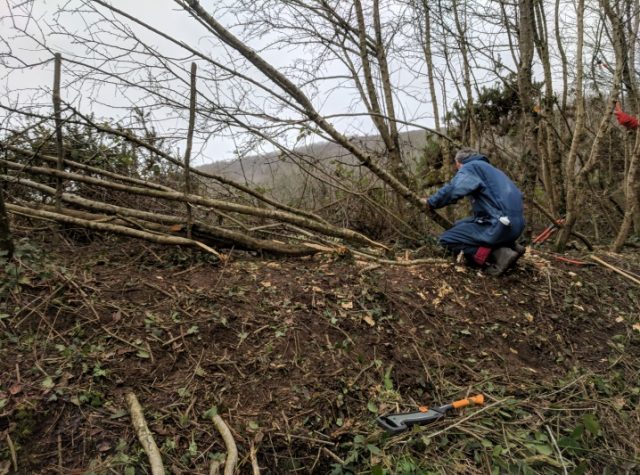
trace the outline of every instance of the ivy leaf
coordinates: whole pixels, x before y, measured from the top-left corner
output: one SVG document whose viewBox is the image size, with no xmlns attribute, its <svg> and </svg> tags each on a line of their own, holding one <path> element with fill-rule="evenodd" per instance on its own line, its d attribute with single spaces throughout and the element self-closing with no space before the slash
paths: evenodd
<svg viewBox="0 0 640 475">
<path fill-rule="evenodd" d="M 585 462 L 580 463 L 580 465 L 569 475 L 583 475 L 587 472 L 586 471 L 587 466 Z"/>
<path fill-rule="evenodd" d="M 553 450 L 549 445 L 545 444 L 539 444 L 535 447 L 539 453 L 543 455 L 548 456 L 552 455 L 553 451 Z"/>
<path fill-rule="evenodd" d="M 218 411 L 217 406 L 213 406 L 203 413 L 203 418 L 207 419 L 211 419 L 214 416 L 218 414 Z"/>
<path fill-rule="evenodd" d="M 582 449 L 580 442 L 575 439 L 571 437 L 561 437 L 558 441 L 558 446 L 564 448 L 566 448 L 574 451 Z"/>
<path fill-rule="evenodd" d="M 124 417 L 128 415 L 128 412 L 124 409 L 120 409 L 118 410 L 109 416 L 110 419 L 118 419 Z"/>
<path fill-rule="evenodd" d="M 385 471 L 380 465 L 376 465 L 371 468 L 371 475 L 385 475 Z"/>
<path fill-rule="evenodd" d="M 378 455 L 381 454 L 381 449 L 376 446 L 372 444 L 367 444 L 367 448 L 370 453 L 374 455 Z"/>
<path fill-rule="evenodd" d="M 593 414 L 586 414 L 583 418 L 583 422 L 585 427 L 587 431 L 591 433 L 592 435 L 597 436 L 599 432 L 600 428 L 599 423 Z"/>
<path fill-rule="evenodd" d="M 392 366 L 391 364 L 385 372 L 383 380 L 383 383 L 386 390 L 393 390 L 393 382 L 391 378 L 391 372 L 393 368 L 393 364 Z"/>
</svg>

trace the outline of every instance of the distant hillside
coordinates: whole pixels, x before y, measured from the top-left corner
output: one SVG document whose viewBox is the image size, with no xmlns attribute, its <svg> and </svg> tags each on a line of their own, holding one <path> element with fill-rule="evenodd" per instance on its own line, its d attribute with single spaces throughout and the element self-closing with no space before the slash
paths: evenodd
<svg viewBox="0 0 640 475">
<path fill-rule="evenodd" d="M 296 165 L 287 157 L 280 153 L 271 153 L 264 155 L 256 155 L 232 160 L 215 162 L 197 167 L 203 171 L 214 173 L 239 182 L 246 182 L 253 185 L 270 187 L 288 177 L 299 176 L 299 171 Z M 327 142 L 321 142 L 294 149 L 295 153 L 310 162 L 321 166 L 326 170 L 332 169 L 336 162 L 347 164 L 356 164 L 355 159 L 343 148 L 335 143 Z M 414 158 L 422 149 L 426 142 L 426 132 L 422 130 L 415 130 L 401 134 L 401 144 L 405 158 L 410 162 L 415 162 Z M 355 139 L 361 147 L 372 151 L 381 150 L 382 144 L 379 136 L 366 136 Z M 406 163 L 411 167 L 415 163 Z"/>
</svg>

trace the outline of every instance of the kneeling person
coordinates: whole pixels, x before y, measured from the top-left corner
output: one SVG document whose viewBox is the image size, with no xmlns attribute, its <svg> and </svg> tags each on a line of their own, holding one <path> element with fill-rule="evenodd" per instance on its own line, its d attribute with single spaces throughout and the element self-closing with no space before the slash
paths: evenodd
<svg viewBox="0 0 640 475">
<path fill-rule="evenodd" d="M 524 248 L 516 243 L 524 228 L 523 195 L 514 183 L 500 170 L 491 165 L 487 157 L 470 148 L 463 148 L 456 154 L 455 160 L 458 171 L 451 181 L 426 200 L 428 205 L 434 210 L 456 202 L 464 196 L 469 196 L 474 216 L 458 221 L 440 236 L 439 243 L 452 252 L 457 254 L 462 251 L 468 263 L 487 268 L 487 274 L 500 275 L 513 265 L 524 252 Z"/>
</svg>

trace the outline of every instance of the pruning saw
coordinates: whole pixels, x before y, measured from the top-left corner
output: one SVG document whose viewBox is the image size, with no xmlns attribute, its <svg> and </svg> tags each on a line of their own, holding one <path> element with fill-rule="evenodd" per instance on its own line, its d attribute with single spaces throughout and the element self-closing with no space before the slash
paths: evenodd
<svg viewBox="0 0 640 475">
<path fill-rule="evenodd" d="M 407 430 L 411 425 L 425 425 L 436 421 L 444 417 L 450 411 L 454 409 L 459 409 L 471 405 L 484 405 L 484 396 L 480 394 L 464 399 L 458 400 L 442 406 L 431 408 L 421 406 L 418 411 L 412 412 L 391 414 L 383 416 L 379 416 L 376 421 L 383 428 L 389 433 L 396 434 Z"/>
</svg>

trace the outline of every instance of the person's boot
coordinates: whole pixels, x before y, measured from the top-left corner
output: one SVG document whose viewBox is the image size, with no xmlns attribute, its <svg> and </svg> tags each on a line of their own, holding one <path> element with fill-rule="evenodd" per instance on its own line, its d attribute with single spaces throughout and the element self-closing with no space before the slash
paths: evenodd
<svg viewBox="0 0 640 475">
<path fill-rule="evenodd" d="M 526 251 L 526 247 L 518 243 L 515 243 L 512 247 L 512 248 L 519 256 L 520 257 L 524 255 Z"/>
<path fill-rule="evenodd" d="M 507 247 L 502 247 L 494 250 L 491 255 L 493 263 L 487 267 L 486 272 L 488 275 L 495 276 L 501 276 L 508 269 L 515 264 L 515 262 L 519 259 L 520 255 L 519 253 Z"/>
</svg>

